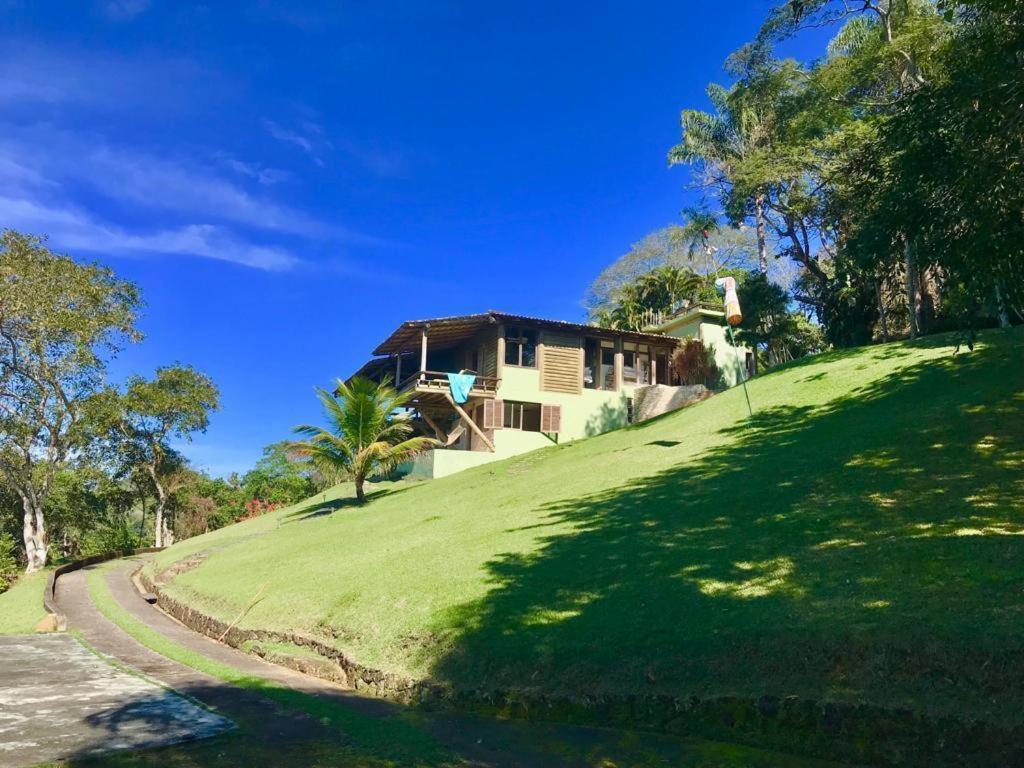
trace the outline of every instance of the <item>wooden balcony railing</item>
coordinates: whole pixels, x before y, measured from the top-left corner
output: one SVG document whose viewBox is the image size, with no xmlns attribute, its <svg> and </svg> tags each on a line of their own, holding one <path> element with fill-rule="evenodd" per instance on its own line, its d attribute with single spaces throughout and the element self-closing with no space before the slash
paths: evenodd
<svg viewBox="0 0 1024 768">
<path fill-rule="evenodd" d="M 448 392 L 450 388 L 447 372 L 423 370 L 415 373 L 403 380 L 397 389 L 402 391 L 414 388 L 422 392 Z M 495 397 L 501 379 L 494 377 L 477 375 L 470 393 L 476 396 Z"/>
</svg>

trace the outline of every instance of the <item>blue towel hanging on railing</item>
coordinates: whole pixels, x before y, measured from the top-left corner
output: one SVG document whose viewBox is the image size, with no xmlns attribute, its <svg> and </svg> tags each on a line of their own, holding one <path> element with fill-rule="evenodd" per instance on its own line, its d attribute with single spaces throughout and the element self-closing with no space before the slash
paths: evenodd
<svg viewBox="0 0 1024 768">
<path fill-rule="evenodd" d="M 456 373 L 447 373 L 451 394 L 454 401 L 459 404 L 466 403 L 475 382 L 476 377 L 474 374 Z"/>
</svg>

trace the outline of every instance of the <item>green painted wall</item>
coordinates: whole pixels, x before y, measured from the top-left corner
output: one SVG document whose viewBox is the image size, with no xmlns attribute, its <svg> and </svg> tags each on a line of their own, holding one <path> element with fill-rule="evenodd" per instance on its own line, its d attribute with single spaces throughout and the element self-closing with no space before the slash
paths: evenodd
<svg viewBox="0 0 1024 768">
<path fill-rule="evenodd" d="M 442 477 L 476 466 L 507 457 L 487 451 L 477 451 L 446 449 L 431 450 L 400 466 L 397 470 L 397 474 L 411 478 L 424 478 L 428 479 Z"/>
<path fill-rule="evenodd" d="M 538 369 L 504 366 L 498 396 L 503 400 L 562 405 L 562 431 L 558 438 L 562 442 L 594 435 L 626 424 L 626 399 L 631 396 L 633 388 L 628 385 L 620 392 L 585 389 L 579 394 L 569 394 L 541 391 Z M 531 438 L 543 440 L 538 446 L 551 443 L 539 433 L 520 433 Z M 503 432 L 515 432 L 515 430 L 498 430 L 496 437 L 501 437 Z"/>
<path fill-rule="evenodd" d="M 743 347 L 734 348 L 730 343 L 725 326 L 718 324 L 704 322 L 700 324 L 700 339 L 706 348 L 710 350 L 715 363 L 721 374 L 724 386 L 731 387 L 741 383 L 744 372 L 747 348 Z"/>
<path fill-rule="evenodd" d="M 695 312 L 691 314 L 666 323 L 658 329 L 666 335 L 681 339 L 692 338 L 700 340 L 709 351 L 720 372 L 723 386 L 730 387 L 740 384 L 745 366 L 747 348 L 742 346 L 734 348 L 729 341 L 724 323 L 724 313 L 707 311 Z"/>
<path fill-rule="evenodd" d="M 505 365 L 497 395 L 501 400 L 558 405 L 562 406 L 562 431 L 559 435 L 559 443 L 594 435 L 625 425 L 627 420 L 627 398 L 632 396 L 633 387 L 627 384 L 621 392 L 613 392 L 585 389 L 579 394 L 566 394 L 541 391 L 539 373 L 537 368 L 522 368 Z M 542 433 L 510 429 L 493 430 L 494 452 L 451 449 L 431 450 L 399 468 L 399 473 L 411 477 L 438 478 L 469 468 L 552 445 L 552 440 Z"/>
</svg>

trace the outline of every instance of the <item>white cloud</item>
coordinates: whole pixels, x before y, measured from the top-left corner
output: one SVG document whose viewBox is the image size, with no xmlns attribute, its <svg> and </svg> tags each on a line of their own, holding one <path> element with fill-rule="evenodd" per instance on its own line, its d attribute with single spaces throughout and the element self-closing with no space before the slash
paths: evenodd
<svg viewBox="0 0 1024 768">
<path fill-rule="evenodd" d="M 374 245 L 381 241 L 320 220 L 282 201 L 270 189 L 291 174 L 222 152 L 170 142 L 142 147 L 135 145 L 135 132 L 119 143 L 107 139 L 107 133 L 124 116 L 142 114 L 159 119 L 166 106 L 164 96 L 187 93 L 190 102 L 197 91 L 196 68 L 188 62 L 140 57 L 127 60 L 109 55 L 44 47 L 32 42 L 7 41 L 0 72 L 0 225 L 50 235 L 55 248 L 101 254 L 166 254 L 218 259 L 258 269 L 286 270 L 301 262 L 289 250 L 274 244 L 275 238 L 299 239 L 320 252 L 341 242 Z M 318 161 L 317 152 L 331 148 L 316 123 L 301 120 L 298 134 L 268 122 Z M 120 2 L 120 12 L 142 13 L 145 4 Z M 160 83 L 160 99 L 153 99 L 153 83 Z M 211 93 L 204 78 L 202 88 L 207 100 Z"/>
<path fill-rule="evenodd" d="M 221 164 L 238 174 L 254 180 L 264 186 L 270 186 L 291 179 L 293 175 L 288 171 L 264 166 L 257 163 L 246 162 L 238 159 L 226 153 L 216 153 L 216 157 Z"/>
<path fill-rule="evenodd" d="M 264 118 L 263 124 L 270 136 L 278 140 L 298 147 L 319 165 L 324 165 L 318 146 L 323 143 L 321 138 L 322 132 L 318 129 L 314 131 L 309 131 L 308 124 L 304 133 L 284 127 L 272 120 Z"/>
<path fill-rule="evenodd" d="M 0 196 L 0 219 L 4 226 L 32 233 L 49 235 L 52 246 L 57 249 L 100 255 L 126 255 L 149 254 L 192 256 L 225 261 L 257 269 L 273 271 L 287 270 L 299 264 L 300 260 L 283 249 L 252 243 L 240 238 L 225 228 L 206 224 L 193 224 L 153 231 L 128 231 L 122 227 L 100 221 L 86 212 L 71 206 L 53 206 L 23 198 Z"/>
<path fill-rule="evenodd" d="M 111 198 L 150 208 L 190 213 L 199 213 L 261 229 L 311 236 L 327 235 L 331 228 L 300 211 L 252 194 L 242 187 L 202 166 L 187 160 L 173 160 L 142 153 L 101 146 L 82 155 L 74 173 L 81 181 L 93 186 Z"/>
</svg>

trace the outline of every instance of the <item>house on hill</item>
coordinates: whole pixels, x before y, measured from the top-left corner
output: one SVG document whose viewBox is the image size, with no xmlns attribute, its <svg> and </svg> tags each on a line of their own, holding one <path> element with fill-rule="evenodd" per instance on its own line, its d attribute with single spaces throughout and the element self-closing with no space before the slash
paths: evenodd
<svg viewBox="0 0 1024 768">
<path fill-rule="evenodd" d="M 378 380 L 389 376 L 400 390 L 411 392 L 416 428 L 441 442 L 441 447 L 426 452 L 402 469 L 407 475 L 434 478 L 566 440 L 595 435 L 634 421 L 638 399 L 649 390 L 659 392 L 658 403 L 681 402 L 701 388 L 676 388 L 672 393 L 671 360 L 681 338 L 712 338 L 715 318 L 710 309 L 684 313 L 682 321 L 666 318 L 649 331 L 632 332 L 491 311 L 477 314 L 402 322 L 373 352 L 375 356 L 354 374 Z M 731 346 L 725 353 L 735 369 L 736 358 Z M 716 362 L 722 353 L 715 347 Z"/>
</svg>

